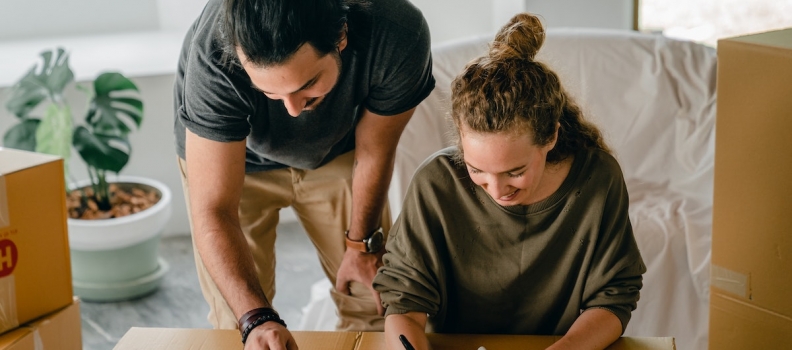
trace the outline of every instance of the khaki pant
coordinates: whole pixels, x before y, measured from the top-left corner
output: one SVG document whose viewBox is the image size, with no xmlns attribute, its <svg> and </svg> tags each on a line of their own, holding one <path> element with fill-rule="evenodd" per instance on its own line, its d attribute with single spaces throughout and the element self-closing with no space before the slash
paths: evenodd
<svg viewBox="0 0 792 350">
<path fill-rule="evenodd" d="M 352 169 L 355 152 L 348 152 L 316 170 L 304 170 L 288 168 L 246 174 L 239 209 L 239 216 L 242 230 L 246 237 L 253 256 L 261 287 L 271 303 L 275 295 L 275 265 L 276 261 L 275 242 L 280 209 L 292 206 L 317 250 L 320 263 L 327 277 L 335 285 L 336 277 L 345 249 L 344 233 L 350 225 L 352 190 Z M 361 283 L 351 283 L 351 295 L 340 294 L 333 287 L 331 295 L 337 307 L 339 321 L 335 328 L 340 331 L 383 331 L 384 319 L 379 316 L 371 291 Z M 196 248 L 194 254 L 198 276 L 203 294 L 210 307 L 208 319 L 216 329 L 237 329 L 237 320 L 207 271 Z M 187 190 L 186 165 L 185 160 L 179 159 L 183 185 L 189 213 L 189 194 Z M 387 201 L 380 220 L 386 233 L 390 230 L 391 222 Z M 193 224 L 190 218 L 191 229 Z"/>
</svg>

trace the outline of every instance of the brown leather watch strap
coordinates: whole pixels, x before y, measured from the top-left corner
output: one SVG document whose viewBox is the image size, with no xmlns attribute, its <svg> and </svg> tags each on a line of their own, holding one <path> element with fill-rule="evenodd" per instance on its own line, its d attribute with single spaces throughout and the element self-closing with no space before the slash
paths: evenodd
<svg viewBox="0 0 792 350">
<path fill-rule="evenodd" d="M 347 234 L 345 239 L 346 243 L 347 248 L 356 250 L 365 253 L 367 253 L 367 247 L 365 242 L 363 241 L 356 241 L 349 239 L 348 235 Z"/>
</svg>

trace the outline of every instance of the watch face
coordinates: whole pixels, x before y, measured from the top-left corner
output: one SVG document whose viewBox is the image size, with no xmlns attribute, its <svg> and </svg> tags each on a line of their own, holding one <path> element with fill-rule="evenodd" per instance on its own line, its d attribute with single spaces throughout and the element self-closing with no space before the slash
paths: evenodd
<svg viewBox="0 0 792 350">
<path fill-rule="evenodd" d="M 381 230 L 376 230 L 366 242 L 367 249 L 369 253 L 374 253 L 380 251 L 383 245 L 383 234 Z"/>
</svg>

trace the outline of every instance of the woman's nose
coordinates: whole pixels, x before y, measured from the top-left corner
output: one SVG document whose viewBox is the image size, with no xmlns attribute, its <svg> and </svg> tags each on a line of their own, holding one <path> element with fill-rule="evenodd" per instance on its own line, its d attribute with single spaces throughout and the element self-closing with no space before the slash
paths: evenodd
<svg viewBox="0 0 792 350">
<path fill-rule="evenodd" d="M 506 185 L 505 181 L 501 181 L 497 176 L 490 176 L 487 182 L 486 190 L 493 198 L 497 199 L 509 193 L 508 188 L 509 186 Z"/>
</svg>

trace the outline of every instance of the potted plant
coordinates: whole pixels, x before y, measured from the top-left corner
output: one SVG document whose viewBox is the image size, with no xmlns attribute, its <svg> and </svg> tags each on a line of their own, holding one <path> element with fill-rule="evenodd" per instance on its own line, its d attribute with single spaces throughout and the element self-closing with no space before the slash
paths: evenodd
<svg viewBox="0 0 792 350">
<path fill-rule="evenodd" d="M 63 91 L 74 79 L 66 50 L 60 49 L 41 53 L 42 63 L 34 66 L 12 87 L 6 108 L 19 119 L 19 123 L 11 127 L 3 137 L 3 146 L 57 155 L 64 158 L 65 172 L 69 176 L 68 164 L 73 146 L 87 166 L 89 179 L 82 181 L 67 181 L 67 205 L 73 281 L 75 294 L 88 301 L 107 301 L 129 299 L 150 293 L 156 289 L 168 268 L 167 264 L 157 253 L 162 229 L 170 216 L 170 190 L 161 182 L 150 179 L 118 175 L 130 159 L 131 147 L 128 137 L 130 132 L 140 127 L 143 117 L 143 104 L 135 84 L 120 73 L 110 72 L 100 74 L 92 83 L 92 89 L 77 85 L 88 97 L 88 106 L 83 123 L 75 124 Z M 44 116 L 38 117 L 33 115 L 42 109 Z"/>
</svg>

